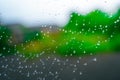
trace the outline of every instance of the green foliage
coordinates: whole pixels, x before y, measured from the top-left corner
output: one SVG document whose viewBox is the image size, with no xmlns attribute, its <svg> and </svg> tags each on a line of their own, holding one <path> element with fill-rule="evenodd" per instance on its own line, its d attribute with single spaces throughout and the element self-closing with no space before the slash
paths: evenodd
<svg viewBox="0 0 120 80">
<path fill-rule="evenodd" d="M 57 53 L 63 55 L 72 56 L 85 55 L 101 53 L 112 52 L 119 52 L 120 50 L 120 10 L 115 14 L 113 15 L 107 14 L 99 10 L 95 10 L 95 11 L 88 13 L 90 14 L 83 15 L 76 13 L 72 13 L 71 16 L 70 20 L 67 25 L 66 25 L 59 31 L 55 33 L 49 33 L 45 32 L 41 33 L 39 31 L 35 31 L 22 27 L 23 39 L 23 43 L 21 43 L 17 44 L 16 52 L 20 53 L 27 57 L 33 57 L 38 56 L 44 53 L 53 53 L 51 52 Z M 10 54 L 10 52 L 14 51 L 15 48 L 9 43 L 11 34 L 10 30 L 6 27 L 4 26 L 0 26 L 0 54 L 4 55 L 8 54 L 6 55 Z"/>
<path fill-rule="evenodd" d="M 41 40 L 42 38 L 42 34 L 40 32 L 36 31 L 28 31 L 24 33 L 24 41 L 30 41 Z"/>
<path fill-rule="evenodd" d="M 120 27 L 118 27 L 120 23 L 120 22 L 117 22 L 119 19 L 120 14 L 120 10 L 115 14 L 110 16 L 109 14 L 105 13 L 103 13 L 103 12 L 99 10 L 94 10 L 96 11 L 90 12 L 91 13 L 85 15 L 81 15 L 77 13 L 72 13 L 71 16 L 70 21 L 68 23 L 63 29 L 68 30 L 75 31 L 79 31 L 77 32 L 82 31 L 84 33 L 92 33 L 92 32 L 101 34 L 104 33 L 107 35 L 109 34 L 109 35 L 113 33 L 113 31 L 117 31 L 116 30 L 120 29 Z M 117 29 L 115 28 L 115 24 L 117 27 Z M 116 23 L 115 22 L 116 20 Z"/>
<path fill-rule="evenodd" d="M 120 40 L 119 42 L 120 36 L 120 10 L 115 14 L 114 15 L 110 15 L 99 10 L 95 10 L 95 11 L 88 13 L 90 14 L 83 15 L 76 13 L 72 13 L 71 16 L 70 20 L 67 25 L 66 24 L 63 28 L 64 32 L 63 36 L 66 36 L 68 38 L 67 36 L 71 36 L 72 35 L 73 38 L 74 36 L 76 41 L 80 43 L 75 43 L 74 44 L 75 45 L 71 45 L 73 44 L 68 41 L 65 42 L 69 42 L 69 45 L 65 45 L 65 43 L 59 47 L 60 53 L 69 54 L 67 53 L 71 54 L 73 50 L 71 48 L 73 47 L 76 52 L 76 54 L 83 54 L 83 50 L 84 51 L 87 53 L 96 53 L 108 51 L 108 52 L 111 51 L 120 51 Z M 77 36 L 74 34 L 75 35 L 70 34 L 64 34 L 67 32 L 71 32 L 71 33 L 75 32 L 77 33 L 81 33 L 81 34 Z M 78 47 L 77 51 L 76 48 L 83 42 L 81 41 L 84 41 L 83 45 L 81 49 L 81 51 L 78 50 L 80 50 Z M 98 41 L 99 43 L 100 41 L 99 46 L 96 45 Z M 97 39 L 95 42 L 94 39 Z M 66 52 L 67 50 L 68 48 L 68 52 Z M 94 43 L 92 41 L 93 39 Z M 85 35 L 90 35 L 88 36 Z M 79 37 L 79 41 L 78 39 Z M 69 40 L 71 40 L 70 38 Z M 100 38 L 102 39 L 99 39 Z M 92 47 L 89 47 L 90 46 Z"/>
<path fill-rule="evenodd" d="M 9 55 L 14 53 L 14 49 L 12 45 L 10 45 L 10 41 L 11 33 L 10 31 L 6 26 L 0 25 L 0 55 Z"/>
<path fill-rule="evenodd" d="M 57 51 L 59 54 L 66 55 L 87 55 L 92 53 L 93 54 L 104 52 L 108 52 L 112 50 L 111 49 L 114 47 L 112 45 L 111 47 L 110 41 L 107 41 L 106 43 L 106 38 L 107 40 L 106 36 L 105 36 L 98 34 L 90 35 L 92 34 L 84 34 L 76 32 L 73 33 L 69 32 L 65 33 L 63 32 L 61 37 L 59 41 L 58 48 L 57 46 Z"/>
</svg>

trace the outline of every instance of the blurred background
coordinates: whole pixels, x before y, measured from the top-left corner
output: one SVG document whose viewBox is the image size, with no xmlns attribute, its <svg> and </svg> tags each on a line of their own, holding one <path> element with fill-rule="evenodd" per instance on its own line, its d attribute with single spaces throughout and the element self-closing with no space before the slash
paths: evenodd
<svg viewBox="0 0 120 80">
<path fill-rule="evenodd" d="M 27 1 L 21 0 L 22 1 L 16 0 L 1 0 L 0 3 L 0 80 L 23 80 L 21 79 L 30 80 L 67 80 L 65 79 L 74 80 L 114 80 L 118 80 L 120 79 L 119 75 L 120 71 L 119 69 L 120 63 L 118 62 L 120 58 L 119 51 L 120 53 L 120 5 L 120 1 L 118 0 L 110 1 L 112 0 L 93 0 L 91 3 L 91 0 L 75 0 L 77 1 L 69 0 L 25 0 Z"/>
</svg>

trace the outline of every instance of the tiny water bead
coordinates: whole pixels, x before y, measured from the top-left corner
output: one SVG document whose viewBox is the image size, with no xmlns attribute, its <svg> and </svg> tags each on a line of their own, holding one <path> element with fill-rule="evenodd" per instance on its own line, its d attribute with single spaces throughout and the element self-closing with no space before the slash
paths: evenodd
<svg viewBox="0 0 120 80">
<path fill-rule="evenodd" d="M 97 60 L 97 58 L 95 58 L 92 60 L 96 62 Z"/>
</svg>

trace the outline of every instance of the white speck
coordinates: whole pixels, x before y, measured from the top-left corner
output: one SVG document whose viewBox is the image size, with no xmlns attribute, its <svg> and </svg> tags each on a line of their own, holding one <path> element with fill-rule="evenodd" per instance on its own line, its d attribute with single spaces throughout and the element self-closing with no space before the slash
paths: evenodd
<svg viewBox="0 0 120 80">
<path fill-rule="evenodd" d="M 30 75 L 28 71 L 27 76 L 28 78 Z"/>
<path fill-rule="evenodd" d="M 77 26 L 78 26 L 78 23 L 74 24 Z"/>
<path fill-rule="evenodd" d="M 85 63 L 82 65 L 86 66 L 89 64 Z"/>
<path fill-rule="evenodd" d="M 82 75 L 82 72 L 78 73 L 81 75 Z"/>
<path fill-rule="evenodd" d="M 92 60 L 96 62 L 98 60 L 95 58 Z"/>
<path fill-rule="evenodd" d="M 74 49 L 73 53 L 75 54 L 76 52 Z"/>
</svg>

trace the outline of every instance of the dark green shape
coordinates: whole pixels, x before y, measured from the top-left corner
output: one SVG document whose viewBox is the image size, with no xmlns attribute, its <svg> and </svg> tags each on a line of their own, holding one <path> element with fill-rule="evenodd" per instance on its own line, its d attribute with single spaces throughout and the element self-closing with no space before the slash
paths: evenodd
<svg viewBox="0 0 120 80">
<path fill-rule="evenodd" d="M 2 56 L 14 54 L 14 46 L 10 43 L 11 39 L 10 36 L 11 38 L 11 33 L 7 26 L 0 25 L 0 55 Z"/>
<path fill-rule="evenodd" d="M 37 40 L 41 40 L 42 38 L 42 34 L 40 32 L 36 31 L 29 31 L 29 30 L 25 32 L 24 35 L 24 42 L 27 41 L 28 42 Z"/>
</svg>

